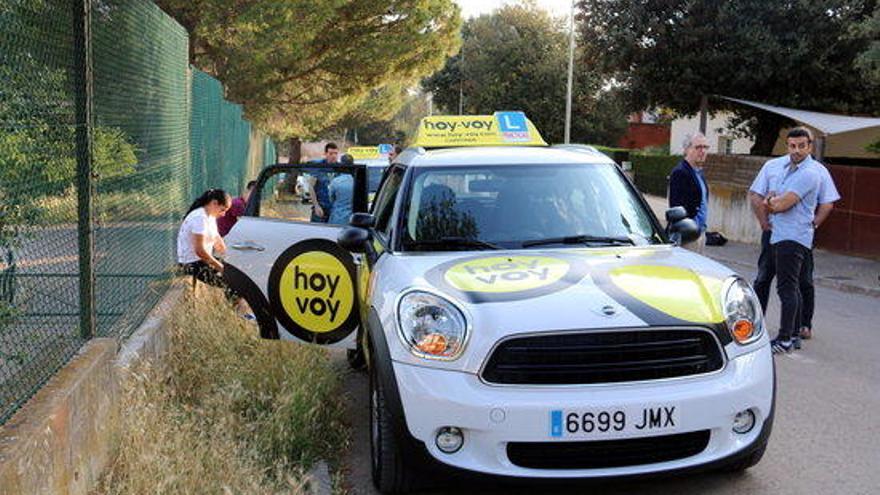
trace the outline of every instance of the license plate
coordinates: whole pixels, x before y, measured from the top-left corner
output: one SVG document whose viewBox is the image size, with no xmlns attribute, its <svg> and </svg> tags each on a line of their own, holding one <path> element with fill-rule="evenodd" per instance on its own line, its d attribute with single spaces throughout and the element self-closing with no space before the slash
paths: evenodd
<svg viewBox="0 0 880 495">
<path fill-rule="evenodd" d="M 670 431 L 677 429 L 680 421 L 680 412 L 677 405 L 660 405 L 618 408 L 574 410 L 560 409 L 550 411 L 550 436 L 558 438 L 567 437 L 580 437 L 584 438 L 617 435 L 624 435 Z"/>
</svg>

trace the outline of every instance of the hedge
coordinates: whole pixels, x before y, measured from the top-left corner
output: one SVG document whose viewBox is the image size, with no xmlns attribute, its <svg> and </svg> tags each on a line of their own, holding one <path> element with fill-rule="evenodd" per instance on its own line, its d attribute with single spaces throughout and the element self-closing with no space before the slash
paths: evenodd
<svg viewBox="0 0 880 495">
<path fill-rule="evenodd" d="M 660 155 L 647 155 L 631 154 L 630 156 L 636 185 L 642 193 L 666 197 L 667 191 L 668 177 L 671 171 L 680 161 L 682 157 L 678 155 L 658 156 Z"/>
</svg>

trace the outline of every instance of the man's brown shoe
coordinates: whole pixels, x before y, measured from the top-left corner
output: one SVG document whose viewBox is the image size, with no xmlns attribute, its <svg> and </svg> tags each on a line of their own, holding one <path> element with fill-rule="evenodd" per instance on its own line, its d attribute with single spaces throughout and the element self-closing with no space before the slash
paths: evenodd
<svg viewBox="0 0 880 495">
<path fill-rule="evenodd" d="M 805 340 L 808 340 L 812 338 L 812 329 L 808 327 L 802 327 L 800 331 L 800 337 Z"/>
</svg>

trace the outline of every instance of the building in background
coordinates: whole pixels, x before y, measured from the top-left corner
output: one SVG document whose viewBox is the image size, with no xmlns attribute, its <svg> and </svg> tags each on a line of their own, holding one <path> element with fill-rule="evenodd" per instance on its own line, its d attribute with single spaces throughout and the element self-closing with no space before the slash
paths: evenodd
<svg viewBox="0 0 880 495">
<path fill-rule="evenodd" d="M 670 145 L 670 126 L 662 117 L 659 112 L 645 111 L 634 113 L 628 117 L 628 129 L 625 135 L 618 141 L 618 146 L 622 148 L 633 149 L 658 148 L 664 148 Z"/>
<path fill-rule="evenodd" d="M 733 115 L 729 112 L 718 112 L 710 115 L 707 124 L 706 136 L 710 146 L 709 152 L 715 154 L 748 154 L 755 141 L 748 138 L 736 137 L 733 132 L 728 129 L 728 120 Z M 698 132 L 700 120 L 699 114 L 689 117 L 680 117 L 673 120 L 671 124 L 671 131 L 670 154 L 677 155 L 683 154 L 682 142 L 687 134 Z"/>
</svg>

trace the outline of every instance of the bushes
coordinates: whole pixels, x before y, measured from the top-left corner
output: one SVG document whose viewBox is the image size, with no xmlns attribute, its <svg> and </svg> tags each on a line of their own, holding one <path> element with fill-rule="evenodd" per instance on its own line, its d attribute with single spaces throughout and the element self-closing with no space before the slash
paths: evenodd
<svg viewBox="0 0 880 495">
<path fill-rule="evenodd" d="M 642 193 L 665 197 L 667 194 L 667 178 L 672 170 L 680 161 L 683 157 L 675 155 L 648 155 L 634 154 L 630 157 L 632 162 L 635 181 L 636 185 Z"/>
</svg>

